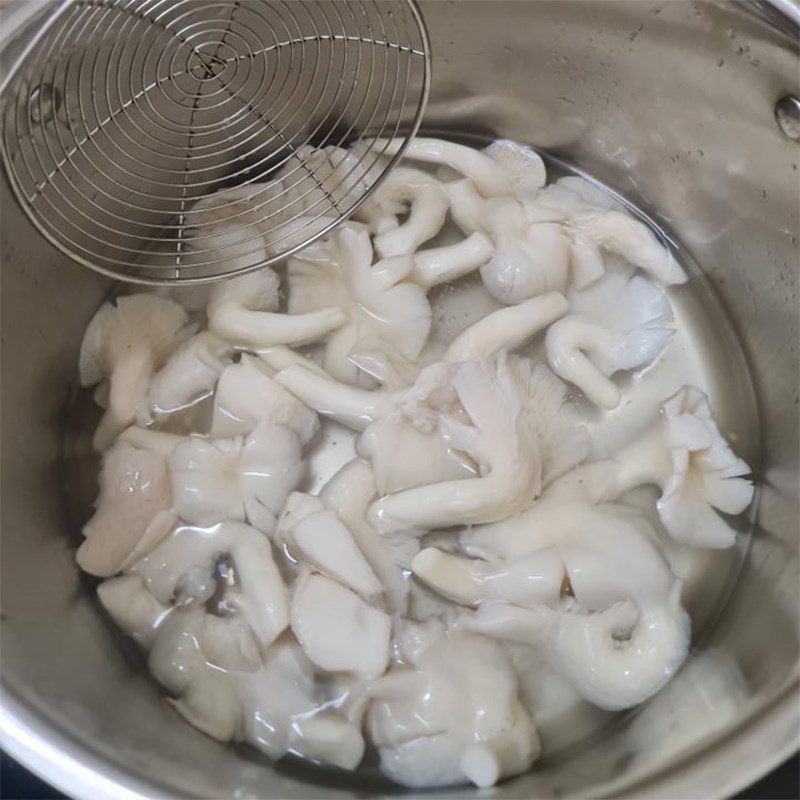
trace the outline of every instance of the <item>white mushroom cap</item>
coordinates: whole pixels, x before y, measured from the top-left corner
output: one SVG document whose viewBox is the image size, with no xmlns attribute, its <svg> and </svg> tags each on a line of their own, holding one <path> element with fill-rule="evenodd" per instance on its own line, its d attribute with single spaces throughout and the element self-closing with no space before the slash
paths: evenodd
<svg viewBox="0 0 800 800">
<path fill-rule="evenodd" d="M 153 374 L 188 333 L 186 312 L 174 302 L 156 295 L 139 294 L 117 298 L 116 305 L 105 303 L 94 316 L 84 335 L 79 358 L 80 379 L 83 386 L 91 386 L 105 379 L 109 380 L 109 389 L 106 414 L 95 432 L 94 443 L 98 450 L 106 449 L 117 434 L 134 420 L 136 412 L 146 393 Z"/>
<path fill-rule="evenodd" d="M 276 536 L 284 542 L 292 556 L 360 594 L 364 598 L 368 599 L 382 593 L 383 587 L 354 540 L 352 534 L 333 511 L 327 510 L 317 497 L 294 492 L 288 499 L 278 524 Z"/>
<path fill-rule="evenodd" d="M 173 523 L 173 517 L 158 513 L 168 511 L 172 502 L 168 473 L 164 459 L 158 455 L 119 441 L 105 454 L 100 479 L 100 491 L 95 504 L 96 512 L 83 528 L 85 540 L 77 552 L 77 560 L 82 569 L 94 575 L 105 577 L 113 575 L 121 569 L 132 552 L 138 548 L 144 540 L 152 544 L 168 533 Z"/>
<path fill-rule="evenodd" d="M 230 556 L 235 574 L 236 586 L 225 593 L 223 601 L 227 608 L 236 612 L 254 634 L 262 648 L 266 649 L 288 625 L 287 601 L 283 582 L 274 561 L 269 540 L 252 527 L 228 520 L 207 530 L 184 526 L 179 527 L 145 558 L 131 568 L 144 579 L 148 589 L 161 603 L 200 606 L 211 598 L 217 587 L 216 567 L 219 557 Z"/>
<path fill-rule="evenodd" d="M 722 548 L 731 546 L 735 540 L 735 531 L 714 509 L 729 514 L 740 514 L 753 500 L 754 486 L 747 477 L 750 473 L 749 465 L 734 454 L 717 427 L 706 395 L 694 387 L 684 387 L 663 404 L 667 441 L 672 463 L 672 472 L 662 483 L 662 494 L 657 506 L 660 518 L 672 537 L 678 541 L 693 546 Z"/>
<path fill-rule="evenodd" d="M 510 188 L 511 192 L 522 198 L 529 197 L 535 197 L 538 192 L 546 183 L 546 168 L 540 155 L 530 147 L 511 140 L 498 139 L 484 149 L 482 152 L 501 165 L 510 178 Z"/>
<path fill-rule="evenodd" d="M 211 433 L 213 438 L 228 438 L 249 433 L 261 422 L 283 425 L 295 431 L 303 444 L 307 444 L 315 435 L 319 426 L 319 420 L 315 413 L 274 381 L 265 362 L 248 354 L 242 354 L 240 362 L 226 367 L 220 376 L 215 395 Z"/>
<path fill-rule="evenodd" d="M 170 357 L 162 369 L 153 377 L 144 403 L 137 416 L 140 424 L 148 424 L 155 417 L 179 411 L 211 394 L 233 351 L 232 346 L 212 333 L 204 331 L 184 342 Z"/>
<path fill-rule="evenodd" d="M 368 233 L 343 227 L 331 235 L 329 241 L 310 252 L 305 251 L 289 261 L 287 268 L 289 291 L 288 309 L 293 314 L 310 314 L 333 303 L 347 315 L 347 323 L 339 328 L 326 342 L 322 366 L 334 379 L 349 383 L 357 383 L 360 377 L 358 367 L 348 358 L 357 341 L 364 339 L 386 343 L 404 358 L 413 360 L 418 357 L 427 339 L 431 325 L 431 311 L 424 288 L 405 280 L 411 270 L 413 262 L 410 258 L 386 259 L 372 265 L 372 248 Z"/>
<path fill-rule="evenodd" d="M 210 440 L 192 436 L 176 446 L 169 461 L 175 511 L 184 520 L 200 525 L 211 525 L 226 520 L 246 520 L 264 533 L 271 534 L 288 495 L 298 484 L 304 473 L 301 446 L 296 434 L 284 426 L 261 423 L 245 438 Z"/>
<path fill-rule="evenodd" d="M 312 574 L 300 578 L 295 587 L 290 612 L 292 630 L 311 661 L 321 669 L 333 672 L 353 672 L 366 678 L 374 678 L 385 672 L 389 658 L 391 620 L 387 614 L 369 605 L 352 591 L 321 575 Z"/>
<path fill-rule="evenodd" d="M 516 677 L 507 656 L 497 644 L 481 637 L 461 634 L 439 637 L 420 653 L 415 670 L 395 669 L 373 684 L 371 690 L 374 700 L 368 712 L 369 735 L 380 750 L 382 770 L 395 780 L 409 786 L 447 785 L 468 779 L 482 786 L 527 770 L 540 752 L 539 740 L 529 716 L 519 701 Z"/>
<path fill-rule="evenodd" d="M 339 470 L 322 489 L 319 496 L 325 507 L 335 512 L 348 528 L 359 548 L 380 580 L 383 587 L 388 608 L 395 615 L 404 614 L 407 608 L 408 582 L 405 571 L 419 548 L 418 542 L 409 536 L 380 536 L 367 519 L 367 510 L 371 502 L 377 495 L 376 480 L 371 466 L 362 459 L 354 459 Z"/>
</svg>

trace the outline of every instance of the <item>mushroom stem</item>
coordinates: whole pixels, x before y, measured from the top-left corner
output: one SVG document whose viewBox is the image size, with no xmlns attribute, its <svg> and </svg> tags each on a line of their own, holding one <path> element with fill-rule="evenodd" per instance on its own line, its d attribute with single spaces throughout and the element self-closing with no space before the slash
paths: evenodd
<svg viewBox="0 0 800 800">
<path fill-rule="evenodd" d="M 549 548 L 517 561 L 490 563 L 477 559 L 464 558 L 433 548 L 425 548 L 414 559 L 411 566 L 413 574 L 442 595 L 455 602 L 473 606 L 488 601 L 500 600 L 517 605 L 557 602 L 564 575 L 563 563 L 557 552 Z"/>
<path fill-rule="evenodd" d="M 339 307 L 328 307 L 303 314 L 288 314 L 249 310 L 233 305 L 221 304 L 209 321 L 209 328 L 219 336 L 240 344 L 262 347 L 270 347 L 281 344 L 298 345 L 313 341 L 329 333 L 342 325 L 347 319 L 345 314 Z"/>
<path fill-rule="evenodd" d="M 494 247 L 490 239 L 482 233 L 476 232 L 456 244 L 419 251 L 413 258 L 414 263 L 410 278 L 425 288 L 429 288 L 443 283 L 455 281 L 485 264 L 494 253 Z"/>
<path fill-rule="evenodd" d="M 275 375 L 274 380 L 321 415 L 329 417 L 357 431 L 362 431 L 381 414 L 391 400 L 392 394 L 378 391 L 368 391 L 349 386 L 321 376 L 303 366 L 295 364 L 282 369 Z"/>
<path fill-rule="evenodd" d="M 445 165 L 459 172 L 473 181 L 482 195 L 490 196 L 512 192 L 512 183 L 506 169 L 498 162 L 476 149 L 455 143 L 431 138 L 419 137 L 412 140 L 402 156 L 407 159 Z M 394 156 L 403 144 L 403 139 L 376 139 L 372 149 L 380 150 L 383 155 Z"/>
<path fill-rule="evenodd" d="M 454 480 L 416 487 L 385 496 L 371 505 L 369 512 L 369 520 L 382 534 L 402 530 L 429 530 L 456 525 L 469 525 L 495 521 L 521 510 L 514 506 L 534 499 L 517 493 L 522 484 L 529 481 L 529 475 L 518 475 L 513 478 L 508 475 L 491 473 L 484 477 Z"/>
<path fill-rule="evenodd" d="M 328 374 L 317 363 L 284 345 L 276 345 L 266 348 L 260 348 L 255 351 L 258 356 L 271 368 L 276 372 L 293 365 L 297 365 L 313 372 L 323 378 L 329 378 Z"/>
<path fill-rule="evenodd" d="M 517 305 L 503 308 L 484 317 L 461 333 L 449 346 L 442 359 L 449 363 L 471 360 L 477 360 L 494 355 L 504 349 L 513 350 L 520 346 L 524 341 L 562 317 L 568 311 L 568 303 L 562 294 L 555 292 L 532 298 Z"/>
<path fill-rule="evenodd" d="M 595 404 L 608 410 L 616 408 L 620 400 L 619 390 L 613 382 L 599 371 L 583 351 L 601 348 L 610 350 L 614 348 L 616 337 L 608 329 L 582 318 L 573 315 L 560 320 L 548 330 L 546 340 L 547 359 L 554 372 L 562 378 L 574 384 Z"/>
</svg>

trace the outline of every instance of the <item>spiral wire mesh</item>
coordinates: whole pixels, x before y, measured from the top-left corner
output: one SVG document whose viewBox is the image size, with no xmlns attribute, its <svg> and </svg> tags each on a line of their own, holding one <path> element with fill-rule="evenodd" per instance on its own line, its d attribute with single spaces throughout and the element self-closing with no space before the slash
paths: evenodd
<svg viewBox="0 0 800 800">
<path fill-rule="evenodd" d="M 324 234 L 355 211 L 398 160 L 370 147 L 375 138 L 412 137 L 419 126 L 430 84 L 430 56 L 424 24 L 413 0 L 66 0 L 54 9 L 11 73 L 3 91 L 2 160 L 18 200 L 37 228 L 71 259 L 108 275 L 139 283 L 195 283 L 246 272 L 278 261 Z"/>
</svg>

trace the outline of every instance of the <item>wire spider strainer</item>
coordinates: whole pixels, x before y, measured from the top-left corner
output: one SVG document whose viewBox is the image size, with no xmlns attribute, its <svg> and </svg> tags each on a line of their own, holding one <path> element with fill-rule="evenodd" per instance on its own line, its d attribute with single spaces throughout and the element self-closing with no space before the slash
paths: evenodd
<svg viewBox="0 0 800 800">
<path fill-rule="evenodd" d="M 369 148 L 374 139 L 403 136 L 407 142 L 416 133 L 427 99 L 430 77 L 429 43 L 415 0 L 67 0 L 57 4 L 12 71 L 3 90 L 2 160 L 20 204 L 40 232 L 75 261 L 105 274 L 137 283 L 197 283 L 246 272 L 278 261 L 322 235 L 353 213 L 397 161 Z M 219 232 L 235 225 L 235 241 Z M 222 199 L 215 191 L 231 187 Z M 352 147 L 350 156 L 335 148 Z"/>
</svg>

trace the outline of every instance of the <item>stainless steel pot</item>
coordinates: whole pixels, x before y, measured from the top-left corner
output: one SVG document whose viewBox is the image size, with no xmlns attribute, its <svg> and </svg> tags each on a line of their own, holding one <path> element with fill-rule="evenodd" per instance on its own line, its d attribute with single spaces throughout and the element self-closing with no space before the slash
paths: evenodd
<svg viewBox="0 0 800 800">
<path fill-rule="evenodd" d="M 774 116 L 775 104 L 784 94 L 798 96 L 798 7 L 793 3 L 639 2 L 504 0 L 422 2 L 435 54 L 433 92 L 426 125 L 493 133 L 548 147 L 651 210 L 675 232 L 705 271 L 734 321 L 755 382 L 762 421 L 762 493 L 758 524 L 744 570 L 721 619 L 694 654 L 694 664 L 713 668 L 684 670 L 667 695 L 571 754 L 496 788 L 493 797 L 613 796 L 618 797 L 725 797 L 770 769 L 798 746 L 798 258 L 798 143 L 783 133 Z M 61 453 L 64 410 L 74 384 L 77 347 L 84 327 L 110 284 L 68 262 L 35 234 L 2 181 L 2 704 L 0 730 L 5 749 L 71 795 L 95 799 L 161 796 L 323 798 L 380 795 L 383 790 L 360 781 L 305 774 L 217 744 L 190 728 L 165 705 L 156 687 L 133 666 L 72 563 L 76 534 L 65 513 Z M 742 672 L 747 690 L 734 706 L 717 701 L 720 652 Z M 11 58 L 21 40 L 6 39 L 3 59 Z M 476 796 L 467 788 L 447 793 L 452 797 Z"/>
</svg>

